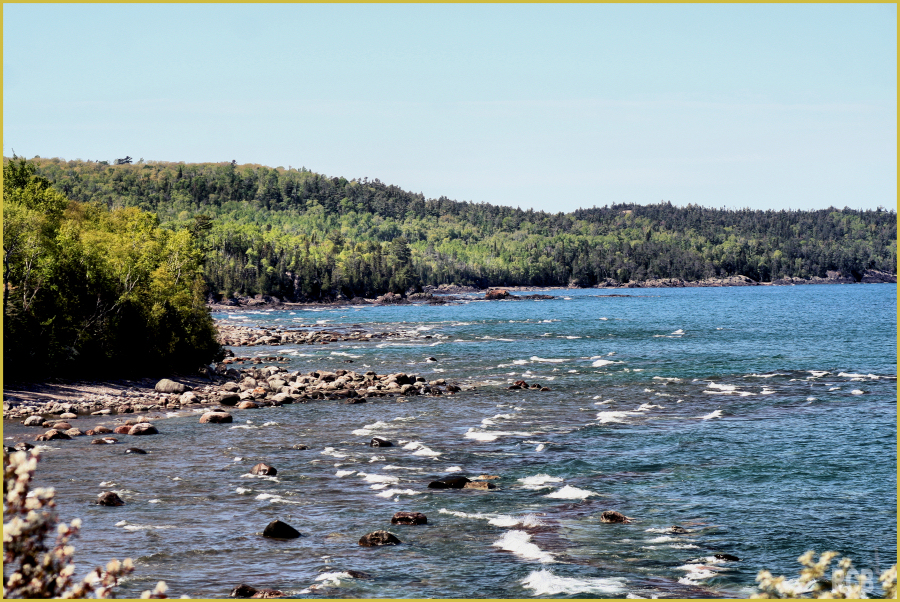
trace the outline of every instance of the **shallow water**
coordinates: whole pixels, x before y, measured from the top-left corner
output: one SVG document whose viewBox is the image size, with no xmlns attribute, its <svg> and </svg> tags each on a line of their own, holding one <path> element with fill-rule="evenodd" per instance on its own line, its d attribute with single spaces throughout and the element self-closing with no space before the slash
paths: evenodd
<svg viewBox="0 0 900 602">
<path fill-rule="evenodd" d="M 280 589 L 295 597 L 677 597 L 748 596 L 760 569 L 795 576 L 799 554 L 834 549 L 878 573 L 896 559 L 896 287 L 892 284 L 614 291 L 564 291 L 556 301 L 472 302 L 443 306 L 319 308 L 217 315 L 234 323 L 286 327 L 359 325 L 376 330 L 403 330 L 402 340 L 322 345 L 236 348 L 236 354 L 289 356 L 288 370 L 402 371 L 477 388 L 450 396 L 370 399 L 365 405 L 324 401 L 236 412 L 234 425 L 199 425 L 197 413 L 154 421 L 162 434 L 110 446 L 90 446 L 90 436 L 48 444 L 39 468 L 39 483 L 56 487 L 61 517 L 84 519 L 83 534 L 76 543 L 79 573 L 115 557 L 134 557 L 137 573 L 121 587 L 120 597 L 134 597 L 163 579 L 174 596 L 225 597 L 237 583 Z M 426 489 L 429 480 L 446 475 L 501 475 L 492 491 Z M 300 539 L 279 542 L 259 536 L 266 524 L 277 517 L 304 533 Z M 363 548 L 356 541 L 377 528 L 392 531 L 404 542 L 397 547 Z M 426 513 L 427 526 L 391 526 L 390 517 L 399 510 Z M 118 491 L 127 504 L 116 509 L 90 505 L 102 490 Z M 599 523 L 603 510 L 617 510 L 636 520 L 626 525 Z M 276 466 L 278 477 L 254 477 L 247 473 L 259 461 Z M 505 389 L 519 378 L 552 388 L 550 392 Z M 11 441 L 36 431 L 7 422 L 3 435 Z M 373 434 L 394 441 L 395 448 L 367 447 Z M 148 456 L 122 454 L 132 444 L 149 450 Z M 740 562 L 716 561 L 716 552 L 739 556 Z M 369 573 L 370 579 L 348 578 L 350 569 Z M 666 531 L 674 524 L 691 531 L 681 536 Z M 100 420 L 80 418 L 76 425 L 84 429 Z M 289 449 L 302 441 L 310 450 Z"/>
</svg>

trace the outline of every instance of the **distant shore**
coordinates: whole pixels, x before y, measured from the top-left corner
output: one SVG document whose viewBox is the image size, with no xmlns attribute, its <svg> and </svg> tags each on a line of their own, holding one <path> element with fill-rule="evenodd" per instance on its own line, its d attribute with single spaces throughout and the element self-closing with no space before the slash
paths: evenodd
<svg viewBox="0 0 900 602">
<path fill-rule="evenodd" d="M 647 288 L 700 288 L 750 286 L 793 286 L 797 285 L 897 283 L 897 275 L 875 270 L 867 270 L 859 275 L 848 275 L 833 271 L 827 272 L 826 278 L 814 277 L 808 279 L 789 277 L 766 282 L 754 280 L 746 276 L 735 276 L 689 281 L 674 278 L 652 279 L 640 281 L 621 282 L 613 279 L 607 279 L 594 287 L 570 286 L 492 286 L 483 289 L 475 287 L 450 284 L 424 287 L 422 292 L 405 296 L 388 294 L 373 298 L 350 298 L 344 297 L 328 300 L 296 302 L 284 301 L 276 297 L 264 295 L 237 297 L 224 301 L 211 300 L 207 305 L 212 311 L 225 312 L 252 309 L 268 309 L 279 308 L 354 305 L 390 305 L 424 303 L 431 304 L 441 304 L 455 300 L 455 294 L 484 294 L 492 290 L 503 290 L 513 293 L 523 292 L 580 290 L 591 288 L 601 290 Z"/>
</svg>

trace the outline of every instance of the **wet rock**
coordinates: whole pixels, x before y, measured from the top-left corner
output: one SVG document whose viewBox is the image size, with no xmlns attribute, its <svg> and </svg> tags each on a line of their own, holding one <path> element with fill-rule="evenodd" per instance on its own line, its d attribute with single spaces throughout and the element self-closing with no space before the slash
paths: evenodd
<svg viewBox="0 0 900 602">
<path fill-rule="evenodd" d="M 124 453 L 127 454 L 135 454 L 139 455 L 143 454 L 147 454 L 148 452 L 142 449 L 138 448 L 127 448 Z"/>
<path fill-rule="evenodd" d="M 241 400 L 240 395 L 234 392 L 224 392 L 217 395 L 214 399 L 222 405 L 229 406 L 234 406 L 238 404 Z"/>
<path fill-rule="evenodd" d="M 32 444 L 22 441 L 17 443 L 12 447 L 17 451 L 25 451 L 35 448 Z"/>
<path fill-rule="evenodd" d="M 383 530 L 379 530 L 363 536 L 359 541 L 359 545 L 369 547 L 391 545 L 397 545 L 402 543 L 395 535 Z"/>
<path fill-rule="evenodd" d="M 277 469 L 269 465 L 263 463 L 259 463 L 253 466 L 250 470 L 251 474 L 258 475 L 275 476 L 277 473 Z"/>
<path fill-rule="evenodd" d="M 480 480 L 484 481 L 489 480 L 494 480 L 502 478 L 498 475 L 480 475 L 478 476 L 473 478 L 472 480 Z"/>
<path fill-rule="evenodd" d="M 265 528 L 263 532 L 264 537 L 279 539 L 289 539 L 298 538 L 301 536 L 300 532 L 289 525 L 279 520 L 275 520 L 268 524 Z"/>
<path fill-rule="evenodd" d="M 161 379 L 155 386 L 155 390 L 162 393 L 175 393 L 180 394 L 186 392 L 187 388 L 184 384 L 173 381 L 169 379 Z"/>
<path fill-rule="evenodd" d="M 296 444 L 292 446 L 292 449 L 301 450 L 307 450 L 311 448 L 307 445 L 303 444 Z"/>
<path fill-rule="evenodd" d="M 370 443 L 370 447 L 391 447 L 394 445 L 391 441 L 378 437 L 373 437 Z"/>
<path fill-rule="evenodd" d="M 92 435 L 108 434 L 113 432 L 113 430 L 107 427 L 102 425 L 98 425 L 85 434 Z"/>
<path fill-rule="evenodd" d="M 237 598 L 249 598 L 259 591 L 257 589 L 245 584 L 241 584 L 234 587 L 230 593 L 230 597 Z"/>
<path fill-rule="evenodd" d="M 627 517 L 621 513 L 616 511 L 604 511 L 599 518 L 602 523 L 631 523 L 632 519 L 629 517 Z"/>
<path fill-rule="evenodd" d="M 71 437 L 83 436 L 84 434 L 80 429 L 76 428 L 70 428 L 63 432 Z"/>
<path fill-rule="evenodd" d="M 351 570 L 347 570 L 346 573 L 355 579 L 370 579 L 373 577 L 370 574 L 362 571 Z"/>
<path fill-rule="evenodd" d="M 484 481 L 470 481 L 464 485 L 464 489 L 476 489 L 480 490 L 497 489 L 495 484 Z"/>
<path fill-rule="evenodd" d="M 103 438 L 95 439 L 91 441 L 91 444 L 99 445 L 110 444 L 114 444 L 118 442 L 118 440 L 114 438 L 110 437 L 105 437 Z"/>
<path fill-rule="evenodd" d="M 61 431 L 65 431 L 73 428 L 70 423 L 66 422 L 57 422 L 51 426 L 51 428 L 57 430 Z"/>
<path fill-rule="evenodd" d="M 265 589 L 258 590 L 250 597 L 254 599 L 277 598 L 282 597 L 285 595 L 282 591 L 274 589 L 264 588 Z"/>
<path fill-rule="evenodd" d="M 496 300 L 505 299 L 509 297 L 510 295 L 509 291 L 504 289 L 494 289 L 486 292 L 485 297 L 486 300 Z"/>
<path fill-rule="evenodd" d="M 718 553 L 713 555 L 717 559 L 727 561 L 741 561 L 738 557 L 733 555 L 721 553 Z"/>
<path fill-rule="evenodd" d="M 257 403 L 247 400 L 245 400 L 240 402 L 237 406 L 238 409 L 256 409 L 260 407 Z"/>
<path fill-rule="evenodd" d="M 127 425 L 122 425 L 115 428 L 112 432 L 116 434 L 127 434 L 131 431 L 132 425 L 129 425 L 125 424 Z"/>
<path fill-rule="evenodd" d="M 77 419 L 78 416 L 76 414 L 69 412 L 65 412 L 58 417 L 63 420 L 68 420 Z"/>
<path fill-rule="evenodd" d="M 39 415 L 34 415 L 27 418 L 24 422 L 24 426 L 42 426 L 44 422 L 44 418 Z"/>
<path fill-rule="evenodd" d="M 153 425 L 149 423 L 139 423 L 133 426 L 132 426 L 128 433 L 129 435 L 140 436 L 146 435 L 159 434 L 158 429 Z"/>
<path fill-rule="evenodd" d="M 226 412 L 208 412 L 200 416 L 199 423 L 203 424 L 210 423 L 232 423 L 233 419 L 232 415 Z"/>
<path fill-rule="evenodd" d="M 98 495 L 98 499 L 96 503 L 103 506 L 121 506 L 126 504 L 116 493 L 112 492 L 104 492 Z"/>
<path fill-rule="evenodd" d="M 64 440 L 72 439 L 71 437 L 63 432 L 56 430 L 52 429 L 47 431 L 42 435 L 38 435 L 35 439 L 37 441 Z"/>
<path fill-rule="evenodd" d="M 527 383 L 524 380 L 514 381 L 513 385 L 510 385 L 510 386 L 506 388 L 510 390 L 523 389 L 528 389 L 529 387 Z"/>
<path fill-rule="evenodd" d="M 683 527 L 676 525 L 675 525 L 670 528 L 670 532 L 674 534 L 686 534 L 691 532 Z"/>
<path fill-rule="evenodd" d="M 427 488 L 440 489 L 460 489 L 464 488 L 466 484 L 470 482 L 469 478 L 458 476 L 450 476 L 430 482 Z"/>
<path fill-rule="evenodd" d="M 391 523 L 393 524 L 414 525 L 427 524 L 427 516 L 418 512 L 397 512 L 392 516 Z"/>
</svg>

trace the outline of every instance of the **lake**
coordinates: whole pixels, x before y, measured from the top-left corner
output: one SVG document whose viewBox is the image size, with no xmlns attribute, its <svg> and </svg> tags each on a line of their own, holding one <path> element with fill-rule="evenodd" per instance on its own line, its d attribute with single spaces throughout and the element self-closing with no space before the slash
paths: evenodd
<svg viewBox="0 0 900 602">
<path fill-rule="evenodd" d="M 800 553 L 834 549 L 877 574 L 897 561 L 896 284 L 551 291 L 556 300 L 478 301 L 476 294 L 450 305 L 318 307 L 214 315 L 231 323 L 286 328 L 350 326 L 403 333 L 392 341 L 234 348 L 236 355 L 286 356 L 289 371 L 338 370 L 403 372 L 459 384 L 464 390 L 453 395 L 371 399 L 363 405 L 324 400 L 234 413 L 234 424 L 202 425 L 191 411 L 154 421 L 162 434 L 139 439 L 149 455 L 122 454 L 126 445 L 90 446 L 90 437 L 48 442 L 39 465 L 38 484 L 55 486 L 62 519 L 83 518 L 83 533 L 75 543 L 79 575 L 112 558 L 133 557 L 138 570 L 119 589 L 119 597 L 134 597 L 164 579 L 172 596 L 224 597 L 239 583 L 280 589 L 292 597 L 438 598 L 619 597 L 746 597 L 753 593 L 758 570 L 797 577 Z M 492 490 L 437 490 L 426 487 L 433 479 L 449 476 L 499 475 Z M 304 534 L 297 540 L 261 538 L 265 524 L 279 518 Z M 402 545 L 370 548 L 358 546 L 359 537 L 380 528 L 396 534 Z M 110 509 L 90 504 L 102 490 L 117 490 L 127 505 Z M 390 525 L 397 511 L 423 512 L 427 525 Z M 634 519 L 630 524 L 601 524 L 600 514 L 611 509 Z M 278 468 L 275 478 L 248 474 L 258 461 Z M 550 389 L 508 390 L 518 379 Z M 6 438 L 32 430 L 7 422 Z M 371 448 L 372 436 L 391 440 L 394 447 Z M 83 431 L 101 419 L 79 418 Z M 717 559 L 715 553 L 737 556 L 739 561 Z"/>
</svg>

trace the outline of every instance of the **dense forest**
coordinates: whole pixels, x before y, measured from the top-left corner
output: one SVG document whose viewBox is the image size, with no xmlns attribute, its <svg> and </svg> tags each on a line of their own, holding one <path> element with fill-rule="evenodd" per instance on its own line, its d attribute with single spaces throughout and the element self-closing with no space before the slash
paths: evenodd
<svg viewBox="0 0 900 602">
<path fill-rule="evenodd" d="M 3 311 L 4 373 L 7 379 L 43 379 L 59 376 L 131 375 L 173 370 L 192 371 L 214 359 L 219 351 L 214 326 L 205 304 L 205 285 L 202 272 L 205 253 L 197 244 L 197 230 L 161 228 L 155 214 L 132 207 L 109 208 L 103 204 L 70 200 L 36 172 L 35 164 L 15 157 L 3 164 Z"/>
<path fill-rule="evenodd" d="M 162 229 L 194 231 L 205 256 L 204 274 L 211 293 L 229 296 L 263 293 L 293 300 L 367 296 L 448 283 L 479 286 L 550 285 L 593 286 L 610 278 L 623 283 L 658 278 L 700 279 L 741 274 L 762 282 L 784 277 L 823 277 L 830 269 L 857 274 L 869 268 L 896 274 L 896 211 L 888 210 L 865 211 L 829 208 L 816 211 L 773 211 L 712 209 L 698 206 L 676 207 L 670 204 L 605 206 L 566 213 L 550 213 L 439 198 L 431 199 L 376 180 L 330 177 L 302 168 L 275 168 L 234 162 L 194 164 L 121 160 L 114 163 L 34 158 L 37 174 L 51 182 L 57 192 L 78 202 L 99 204 L 112 211 L 131 207 L 157 214 Z"/>
</svg>

